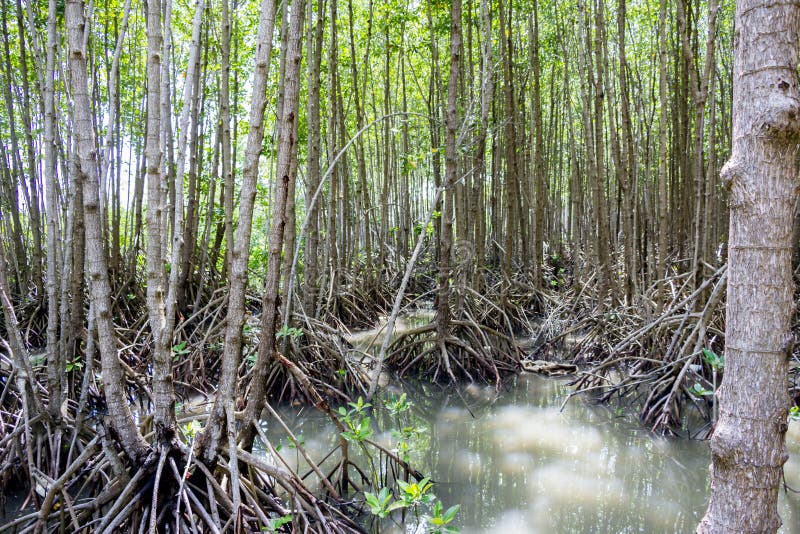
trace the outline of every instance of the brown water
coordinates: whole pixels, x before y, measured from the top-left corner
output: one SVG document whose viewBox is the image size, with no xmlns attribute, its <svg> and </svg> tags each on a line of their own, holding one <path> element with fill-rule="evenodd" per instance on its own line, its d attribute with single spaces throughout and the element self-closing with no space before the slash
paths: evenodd
<svg viewBox="0 0 800 534">
<path fill-rule="evenodd" d="M 418 438 L 412 441 L 412 463 L 436 481 L 435 492 L 446 507 L 460 502 L 461 506 L 456 522 L 462 533 L 630 533 L 693 532 L 706 507 L 709 454 L 707 442 L 659 438 L 642 429 L 634 415 L 572 399 L 561 411 L 560 407 L 568 391 L 563 381 L 524 374 L 512 379 L 498 395 L 493 389 L 474 386 L 441 389 L 421 384 L 391 385 L 382 395 L 391 396 L 406 391 L 414 406 L 398 421 L 378 405 L 373 422 L 377 440 L 392 448 L 397 443 L 388 430 L 391 426 L 412 425 L 421 430 Z M 312 410 L 287 407 L 282 411 L 313 457 L 320 458 L 335 446 L 336 430 L 325 417 Z M 781 490 L 780 505 L 784 534 L 800 534 L 800 496 Z M 786 467 L 786 483 L 800 490 L 800 423 L 793 422 L 787 439 L 792 455 Z M 291 465 L 303 464 L 295 451 L 284 447 L 281 453 Z M 270 439 L 287 445 L 285 434 L 277 427 L 269 428 Z M 406 527 L 405 532 L 414 532 L 414 527 Z"/>
</svg>

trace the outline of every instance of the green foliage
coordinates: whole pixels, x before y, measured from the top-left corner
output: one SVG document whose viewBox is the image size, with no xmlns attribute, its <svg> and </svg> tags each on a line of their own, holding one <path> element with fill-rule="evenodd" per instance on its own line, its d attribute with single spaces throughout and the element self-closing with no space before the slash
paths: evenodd
<svg viewBox="0 0 800 534">
<path fill-rule="evenodd" d="M 396 451 L 401 458 L 405 461 L 410 461 L 410 452 L 415 449 L 422 436 L 427 430 L 423 427 L 406 426 L 398 430 L 392 430 L 392 435 L 397 441 Z"/>
<path fill-rule="evenodd" d="M 386 405 L 387 409 L 391 415 L 396 416 L 409 410 L 413 406 L 413 402 L 407 399 L 407 393 L 403 393 L 398 397 L 392 396 L 390 400 Z"/>
<path fill-rule="evenodd" d="M 346 418 L 345 422 L 349 430 L 342 432 L 341 435 L 350 442 L 362 442 L 367 439 L 372 435 L 371 423 L 369 417 L 364 417 L 364 418 L 353 420 Z"/>
<path fill-rule="evenodd" d="M 289 327 L 285 325 L 276 333 L 276 337 L 279 338 L 288 337 L 294 339 L 301 337 L 303 334 L 303 330 L 298 328 L 293 327 Z"/>
<path fill-rule="evenodd" d="M 271 532 L 276 532 L 283 526 L 291 523 L 294 517 L 290 514 L 275 518 L 271 518 L 269 524 L 266 526 L 262 527 L 262 531 Z"/>
<path fill-rule="evenodd" d="M 796 421 L 800 421 L 800 408 L 796 405 L 790 408 L 788 417 L 790 421 L 791 420 Z"/>
<path fill-rule="evenodd" d="M 84 365 L 81 359 L 80 354 L 72 360 L 68 360 L 66 364 L 66 369 L 65 367 L 66 372 L 70 372 L 81 369 Z"/>
<path fill-rule="evenodd" d="M 454 505 L 443 512 L 443 506 L 441 502 L 437 500 L 434 504 L 433 509 L 433 515 L 426 517 L 427 521 L 430 527 L 429 532 L 432 534 L 455 534 L 459 532 L 457 528 L 450 525 L 453 521 L 457 513 L 460 509 L 460 505 Z"/>
<path fill-rule="evenodd" d="M 185 356 L 191 352 L 189 348 L 187 348 L 187 343 L 188 342 L 184 341 L 172 347 L 173 357 L 173 361 L 178 362 L 181 356 Z"/>
<path fill-rule="evenodd" d="M 379 490 L 377 495 L 370 492 L 365 492 L 365 501 L 369 508 L 371 513 L 381 518 L 385 518 L 393 511 L 404 507 L 407 505 L 402 501 L 397 501 L 391 502 L 392 496 L 391 492 L 388 487 L 384 487 Z"/>
<path fill-rule="evenodd" d="M 192 420 L 182 426 L 183 433 L 189 441 L 193 440 L 197 434 L 201 432 L 203 428 L 202 422 L 196 420 Z"/>
<path fill-rule="evenodd" d="M 301 447 L 305 446 L 305 440 L 303 436 L 304 435 L 300 435 L 295 438 L 289 437 L 289 442 L 288 447 L 290 448 L 294 448 Z"/>
<path fill-rule="evenodd" d="M 356 403 L 351 402 L 347 404 L 352 408 L 348 410 L 344 407 L 339 407 L 338 412 L 342 417 L 342 421 L 348 430 L 340 433 L 346 440 L 356 443 L 361 443 L 370 437 L 373 433 L 370 418 L 364 414 L 367 408 L 371 407 L 371 403 L 365 403 L 362 397 L 359 397 Z"/>
<path fill-rule="evenodd" d="M 714 371 L 720 371 L 724 366 L 724 357 L 719 355 L 708 349 L 703 348 L 702 351 L 702 358 L 704 362 L 711 366 Z"/>
<path fill-rule="evenodd" d="M 714 391 L 708 390 L 703 387 L 698 383 L 696 383 L 689 389 L 689 393 L 697 397 L 710 396 L 714 394 Z"/>
<path fill-rule="evenodd" d="M 401 509 L 413 509 L 415 514 L 419 519 L 420 508 L 430 506 L 429 512 L 423 516 L 426 532 L 433 534 L 454 534 L 460 531 L 452 525 L 461 505 L 456 505 L 445 510 L 442 502 L 437 499 L 432 491 L 433 483 L 426 477 L 416 482 L 408 482 L 401 480 L 396 480 L 399 489 L 397 497 L 394 501 L 392 491 L 387 487 L 382 487 L 377 494 L 370 492 L 365 492 L 365 503 L 372 514 L 382 519 L 388 517 L 393 511 Z"/>
<path fill-rule="evenodd" d="M 425 477 L 418 482 L 409 483 L 399 479 L 397 483 L 401 490 L 400 499 L 404 502 L 406 506 L 411 507 L 417 506 L 423 504 L 431 504 L 436 498 L 432 491 L 433 485 L 430 481 L 429 477 Z"/>
</svg>

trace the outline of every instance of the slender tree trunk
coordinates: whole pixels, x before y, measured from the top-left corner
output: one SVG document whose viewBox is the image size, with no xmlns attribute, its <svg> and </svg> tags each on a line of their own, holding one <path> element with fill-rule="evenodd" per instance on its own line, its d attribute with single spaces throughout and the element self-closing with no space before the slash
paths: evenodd
<svg viewBox="0 0 800 534">
<path fill-rule="evenodd" d="M 437 336 L 446 361 L 448 361 L 444 343 L 450 334 L 451 311 L 450 306 L 450 286 L 452 275 L 453 214 L 455 192 L 453 188 L 458 178 L 457 142 L 458 116 L 457 101 L 460 72 L 461 46 L 462 37 L 461 24 L 462 0 L 453 0 L 451 7 L 450 46 L 450 66 L 447 92 L 446 113 L 445 158 L 445 187 L 441 223 L 441 232 L 439 242 L 438 300 L 436 318 Z"/>
<path fill-rule="evenodd" d="M 41 289 L 41 271 L 37 271 L 27 262 L 38 252 L 34 251 L 30 259 L 27 255 L 23 240 L 25 235 L 19 215 L 18 191 L 22 191 L 25 205 L 30 207 L 31 201 L 22 167 L 21 154 L 17 132 L 16 113 L 12 91 L 14 86 L 13 71 L 9 42 L 9 33 L 7 27 L 7 16 L 10 11 L 7 7 L 7 2 L 3 1 L 0 10 L 0 28 L 2 35 L 4 60 L 0 64 L 4 67 L 5 73 L 4 94 L 6 106 L 6 117 L 10 147 L 10 152 L 6 152 L 9 163 L 7 168 L 10 170 L 8 184 L 8 192 L 11 203 L 10 210 L 14 226 L 14 238 L 16 246 L 15 259 L 19 263 L 17 270 L 17 283 L 20 287 L 20 293 L 27 291 L 27 285 L 30 280 L 31 275 L 39 281 L 33 280 L 36 287 Z M 33 232 L 39 232 L 39 228 L 31 224 Z M 41 246 L 34 243 L 34 249 Z M 7 159 L 5 153 L 2 159 Z M 4 152 L 8 150 L 4 145 Z"/>
<path fill-rule="evenodd" d="M 275 0 L 262 0 L 260 13 L 253 81 L 253 98 L 250 111 L 249 126 L 242 177 L 242 190 L 240 199 L 239 218 L 231 257 L 228 286 L 228 309 L 226 321 L 225 338 L 217 396 L 206 429 L 198 442 L 202 450 L 202 458 L 208 462 L 213 462 L 224 435 L 232 422 L 227 421 L 227 414 L 233 413 L 234 400 L 238 390 L 238 371 L 241 358 L 242 334 L 247 284 L 247 272 L 250 249 L 252 222 L 259 168 L 259 161 L 264 139 L 264 117 L 267 100 L 267 88 L 276 11 Z M 221 142 L 226 142 L 224 133 Z"/>
<path fill-rule="evenodd" d="M 39 193 L 41 185 L 38 168 L 36 151 L 31 127 L 25 126 L 24 131 L 25 145 L 27 160 L 27 169 L 30 194 L 29 214 L 34 247 L 31 261 L 34 272 L 34 281 L 38 296 L 43 294 L 44 279 L 42 269 L 42 229 Z M 23 98 L 22 117 L 25 125 L 33 125 L 33 117 L 28 70 L 28 58 L 21 5 L 16 2 L 19 52 L 19 68 L 22 81 L 22 94 Z M 39 71 L 35 64 L 33 69 Z"/>
<path fill-rule="evenodd" d="M 204 57 L 201 74 L 200 53 L 197 54 L 194 66 L 195 73 L 191 98 L 191 104 L 188 155 L 189 160 L 186 216 L 184 222 L 183 237 L 184 241 L 181 252 L 180 273 L 177 290 L 177 309 L 185 309 L 188 303 L 188 296 L 195 267 L 195 256 L 199 219 L 198 167 L 202 166 L 203 130 L 202 120 L 205 116 L 203 92 L 201 80 L 205 81 L 208 50 L 208 27 L 206 27 L 204 39 L 202 45 Z M 209 15 L 209 8 L 204 4 L 205 15 Z"/>
<path fill-rule="evenodd" d="M 512 273 L 512 260 L 519 241 L 518 232 L 524 242 L 525 226 L 522 217 L 520 186 L 517 174 L 516 109 L 514 89 L 514 79 L 512 37 L 510 14 L 504 7 L 504 0 L 500 0 L 498 4 L 499 8 L 501 33 L 500 47 L 504 68 L 504 81 L 505 131 L 504 145 L 505 151 L 505 164 L 504 187 L 506 208 L 505 233 L 505 255 L 503 261 L 503 275 L 507 281 L 511 279 Z M 523 245 L 522 250 L 527 250 Z"/>
<path fill-rule="evenodd" d="M 625 198 L 622 216 L 624 237 L 625 285 L 626 302 L 631 303 L 637 288 L 636 236 L 635 219 L 637 198 L 635 157 L 630 112 L 630 101 L 628 85 L 628 70 L 625 33 L 627 8 L 625 0 L 619 0 L 617 19 L 619 66 L 619 76 L 621 119 L 622 132 L 620 166 L 621 164 L 620 182 Z"/>
<path fill-rule="evenodd" d="M 545 211 L 547 207 L 547 191 L 543 139 L 545 134 L 543 130 L 542 115 L 540 69 L 539 21 L 538 10 L 538 3 L 534 3 L 532 18 L 529 22 L 531 38 L 531 49 L 533 76 L 533 91 L 532 95 L 534 142 L 534 154 L 533 161 L 535 196 L 536 200 L 534 222 L 533 253 L 533 281 L 536 288 L 543 288 L 544 242 Z"/>
<path fill-rule="evenodd" d="M 149 446 L 140 433 L 128 405 L 124 375 L 119 361 L 116 337 L 112 321 L 111 296 L 106 255 L 101 227 L 96 148 L 92 122 L 88 89 L 87 63 L 84 47 L 84 8 L 82 0 L 67 0 L 65 14 L 68 37 L 68 53 L 74 120 L 73 131 L 77 152 L 77 177 L 83 185 L 83 208 L 85 220 L 86 244 L 86 261 L 90 283 L 90 294 L 94 306 L 102 368 L 103 386 L 111 422 L 128 457 L 136 464 L 143 462 L 149 450 Z"/>
<path fill-rule="evenodd" d="M 355 145 L 357 171 L 356 206 L 357 219 L 361 227 L 358 233 L 361 237 L 355 241 L 358 245 L 363 238 L 366 263 L 367 276 L 372 277 L 372 249 L 370 237 L 370 217 L 366 165 L 363 142 L 360 137 Z M 356 131 L 360 131 L 365 123 L 362 95 L 359 83 L 358 68 L 358 61 L 350 61 L 351 66 L 353 95 L 356 115 Z M 354 25 L 353 0 L 348 0 L 349 30 L 350 49 L 356 51 Z M 369 53 L 363 63 L 369 66 Z M 385 244 L 381 244 L 382 251 Z"/>
<path fill-rule="evenodd" d="M 481 49 L 480 88 L 480 124 L 476 138 L 475 161 L 477 178 L 474 182 L 475 186 L 474 196 L 475 208 L 475 277 L 473 281 L 473 285 L 477 291 L 481 291 L 485 283 L 485 226 L 486 222 L 484 206 L 487 174 L 487 152 L 486 147 L 494 85 L 493 80 L 492 38 L 491 5 L 488 0 L 480 0 L 479 12 L 482 35 Z"/>
<path fill-rule="evenodd" d="M 233 232 L 233 214 L 234 178 L 232 169 L 230 99 L 230 57 L 231 23 L 229 13 L 229 0 L 221 0 L 221 36 L 220 40 L 221 60 L 220 91 L 219 95 L 220 103 L 220 120 L 222 124 L 221 158 L 222 166 L 222 177 L 224 196 L 223 208 L 224 212 L 224 233 L 226 246 L 225 271 L 231 277 L 231 266 L 232 254 L 235 247 Z"/>
<path fill-rule="evenodd" d="M 278 136 L 275 199 L 273 206 L 273 219 L 269 237 L 269 250 L 266 281 L 262 306 L 261 329 L 257 359 L 254 367 L 245 415 L 245 423 L 240 432 L 240 440 L 248 448 L 252 442 L 258 418 L 266 400 L 266 378 L 276 350 L 276 338 L 280 307 L 279 296 L 284 229 L 286 223 L 285 212 L 290 181 L 295 179 L 290 172 L 297 167 L 292 160 L 297 157 L 296 121 L 299 110 L 300 69 L 302 56 L 303 23 L 305 12 L 305 0 L 295 0 L 291 7 L 286 57 L 284 103 L 278 127 Z"/>
<path fill-rule="evenodd" d="M 311 201 L 319 185 L 321 174 L 320 167 L 321 139 L 320 92 L 322 48 L 325 22 L 325 9 L 324 0 L 319 0 L 318 5 L 318 13 L 312 29 L 310 15 L 307 47 L 308 51 L 308 100 L 307 104 L 308 126 L 308 150 L 307 161 L 306 206 L 311 206 Z M 305 281 L 303 299 L 304 312 L 314 317 L 319 287 L 319 242 L 319 202 L 313 204 L 309 217 L 309 221 L 304 258 L 305 267 L 304 272 Z M 313 8 L 312 3 L 308 5 Z"/>
<path fill-rule="evenodd" d="M 178 145 L 175 178 L 172 182 L 172 215 L 171 219 L 172 237 L 169 274 L 166 287 L 166 299 L 164 299 L 164 288 L 163 257 L 148 257 L 148 303 L 151 330 L 154 338 L 153 385 L 154 419 L 159 440 L 162 444 L 173 438 L 175 423 L 175 398 L 172 369 L 173 361 L 172 345 L 178 302 L 177 294 L 183 243 L 184 217 L 184 177 L 190 118 L 196 76 L 199 65 L 200 37 L 204 0 L 198 0 L 195 8 L 188 62 L 183 95 L 183 105 L 179 123 Z M 156 116 L 152 124 L 148 121 L 148 134 L 161 128 Z M 148 11 L 148 28 L 152 31 L 150 23 L 155 22 Z M 153 96 L 153 109 L 159 100 Z M 148 64 L 150 68 L 153 58 L 151 54 Z M 155 163 L 159 158 L 153 158 L 149 164 Z M 155 134 L 147 140 L 154 142 Z M 159 230 L 166 233 L 166 228 L 162 226 Z M 161 41 L 155 37 L 156 44 Z"/>
<path fill-rule="evenodd" d="M 338 7 L 338 0 L 330 0 L 330 43 L 328 52 L 329 88 L 327 139 L 328 162 L 332 162 L 338 151 L 338 129 L 337 124 L 339 113 L 339 101 L 337 94 L 339 90 L 338 65 L 338 33 L 337 29 Z M 338 246 L 338 236 L 340 231 L 337 220 L 339 211 L 338 204 L 341 171 L 342 165 L 335 163 L 330 178 L 327 216 L 326 220 L 327 234 L 327 242 L 328 270 L 327 277 L 328 293 L 331 294 L 337 291 L 340 272 L 340 252 Z"/>
<path fill-rule="evenodd" d="M 58 349 L 59 303 L 56 294 L 58 282 L 58 266 L 60 241 L 59 210 L 57 195 L 57 146 L 55 140 L 55 131 L 56 127 L 54 82 L 57 47 L 57 30 L 56 26 L 57 10 L 56 0 L 48 0 L 48 12 L 45 79 L 43 90 L 45 119 L 44 146 L 45 157 L 44 172 L 44 179 L 46 186 L 47 258 L 47 278 L 46 282 L 48 306 L 47 346 L 49 389 L 51 396 L 49 412 L 54 419 L 59 421 L 63 387 L 61 381 L 64 353 Z M 66 325 L 62 325 L 64 337 L 66 334 Z M 59 396 L 53 400 L 57 391 Z"/>
<path fill-rule="evenodd" d="M 667 168 L 667 134 L 669 109 L 667 97 L 668 82 L 667 75 L 667 0 L 660 0 L 659 5 L 659 101 L 660 105 L 659 130 L 658 197 L 658 249 L 657 253 L 658 259 L 658 277 L 663 279 L 667 276 L 668 219 L 667 211 L 668 207 L 667 188 L 668 179 Z"/>
<path fill-rule="evenodd" d="M 605 78 L 605 58 L 602 44 L 606 38 L 605 27 L 605 3 L 598 0 L 595 4 L 595 15 L 594 50 L 596 62 L 596 77 L 593 77 L 594 89 L 594 142 L 596 174 L 592 186 L 592 194 L 596 216 L 596 231 L 597 243 L 596 248 L 599 291 L 599 302 L 601 306 L 611 290 L 610 255 L 611 242 L 609 234 L 609 221 L 605 187 L 605 149 L 603 131 L 604 122 Z"/>
</svg>

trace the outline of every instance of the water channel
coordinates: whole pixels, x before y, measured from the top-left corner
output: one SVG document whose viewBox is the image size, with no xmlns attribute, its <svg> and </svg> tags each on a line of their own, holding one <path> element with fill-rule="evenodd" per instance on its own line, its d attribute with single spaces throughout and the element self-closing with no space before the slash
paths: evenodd
<svg viewBox="0 0 800 534">
<path fill-rule="evenodd" d="M 461 506 L 456 522 L 462 533 L 666 533 L 693 532 L 706 507 L 710 455 L 707 442 L 684 439 L 666 439 L 651 434 L 640 426 L 635 415 L 616 408 L 591 404 L 578 397 L 561 406 L 569 391 L 564 381 L 524 373 L 508 382 L 498 394 L 493 388 L 468 385 L 458 388 L 442 388 L 416 383 L 391 383 L 382 394 L 394 398 L 404 391 L 413 404 L 407 416 L 420 433 L 412 447 L 411 463 L 436 481 L 435 492 L 447 507 L 458 502 Z M 321 458 L 336 445 L 337 431 L 324 415 L 313 409 L 287 406 L 281 408 L 287 422 L 313 456 Z M 781 489 L 780 506 L 784 534 L 800 534 L 800 494 Z M 787 440 L 791 455 L 785 470 L 786 485 L 800 490 L 800 423 L 792 422 Z M 378 407 L 374 419 L 376 440 L 391 448 L 397 441 L 388 430 L 392 419 Z M 285 460 L 303 469 L 302 459 L 289 448 L 281 448 Z M 382 338 L 363 333 L 353 337 L 363 347 Z M 285 434 L 278 428 L 268 429 L 274 443 L 286 442 Z M 403 532 L 391 526 L 383 531 Z"/>
</svg>

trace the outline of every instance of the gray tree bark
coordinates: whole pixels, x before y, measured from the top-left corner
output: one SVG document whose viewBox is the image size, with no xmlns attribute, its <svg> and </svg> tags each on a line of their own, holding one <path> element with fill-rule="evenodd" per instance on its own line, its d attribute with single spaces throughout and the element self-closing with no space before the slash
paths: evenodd
<svg viewBox="0 0 800 534">
<path fill-rule="evenodd" d="M 264 137 L 264 116 L 267 100 L 266 95 L 275 19 L 275 0 L 262 0 L 258 33 L 253 86 L 253 99 L 249 119 L 250 129 L 248 134 L 242 178 L 239 219 L 234 240 L 230 263 L 228 301 L 224 349 L 217 397 L 206 430 L 199 443 L 202 447 L 202 456 L 207 462 L 214 458 L 228 424 L 226 414 L 231 413 L 237 389 L 238 369 L 241 357 L 242 331 L 247 283 L 247 273 L 259 161 Z M 227 142 L 224 133 L 222 143 Z"/>
<path fill-rule="evenodd" d="M 252 442 L 256 422 L 265 401 L 266 379 L 276 348 L 276 336 L 279 319 L 279 296 L 284 229 L 286 223 L 285 212 L 290 180 L 294 179 L 292 169 L 297 170 L 292 160 L 297 157 L 297 144 L 295 123 L 298 119 L 303 27 L 305 8 L 304 0 L 295 0 L 291 7 L 286 57 L 284 104 L 278 127 L 278 138 L 275 198 L 272 225 L 270 229 L 267 275 L 262 308 L 261 331 L 257 358 L 250 387 L 250 392 L 245 414 L 245 422 L 240 433 L 240 440 L 248 448 Z"/>
<path fill-rule="evenodd" d="M 787 454 L 784 443 L 789 402 L 787 375 L 792 343 L 791 326 L 794 288 L 791 265 L 792 247 L 792 217 L 798 191 L 797 153 L 800 136 L 800 94 L 798 90 L 798 30 L 800 26 L 800 2 L 778 3 L 764 0 L 739 0 L 736 7 L 736 26 L 733 105 L 733 151 L 720 176 L 730 189 L 730 233 L 727 302 L 725 375 L 718 393 L 720 414 L 712 439 L 711 496 L 708 509 L 697 530 L 701 533 L 775 532 L 781 523 L 777 510 L 778 488 Z"/>
<path fill-rule="evenodd" d="M 103 387 L 111 423 L 116 431 L 122 447 L 134 463 L 142 463 L 149 449 L 134 420 L 127 401 L 124 376 L 119 360 L 111 308 L 111 291 L 108 274 L 108 267 L 101 227 L 98 178 L 97 156 L 88 89 L 87 63 L 84 48 L 84 32 L 85 22 L 83 0 L 69 0 L 66 4 L 65 15 L 68 37 L 68 54 L 74 119 L 73 130 L 77 152 L 77 179 L 81 180 L 83 188 L 83 207 L 85 223 L 86 263 L 90 289 L 90 297 L 94 306 L 98 337 L 98 346 L 101 357 Z"/>
</svg>

